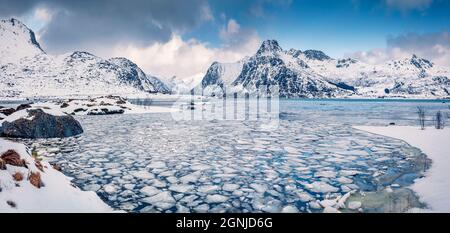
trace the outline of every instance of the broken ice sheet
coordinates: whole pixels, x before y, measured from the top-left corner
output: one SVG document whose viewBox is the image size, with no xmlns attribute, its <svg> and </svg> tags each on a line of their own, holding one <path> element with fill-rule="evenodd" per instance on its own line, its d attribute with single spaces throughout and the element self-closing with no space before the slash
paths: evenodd
<svg viewBox="0 0 450 233">
<path fill-rule="evenodd" d="M 77 138 L 39 140 L 35 145 L 63 166 L 64 172 L 73 177 L 73 182 L 83 189 L 95 191 L 102 195 L 112 207 L 126 211 L 157 212 L 206 212 L 210 211 L 251 212 L 312 212 L 323 211 L 330 194 L 343 195 L 348 192 L 379 188 L 393 184 L 407 185 L 408 179 L 399 183 L 394 177 L 417 172 L 413 169 L 417 160 L 404 158 L 416 158 L 417 152 L 403 142 L 358 131 L 345 124 L 331 124 L 330 119 L 314 118 L 303 115 L 280 121 L 276 131 L 260 131 L 258 122 L 226 121 L 209 121 L 175 122 L 166 114 L 134 114 L 130 115 L 100 116 L 94 118 L 87 116 L 78 117 L 86 132 Z M 354 201 L 341 207 L 358 211 L 361 205 Z M 375 180 L 382 175 L 385 183 Z M 388 168 L 396 167 L 388 173 Z M 335 211 L 328 207 L 326 211 Z"/>
</svg>

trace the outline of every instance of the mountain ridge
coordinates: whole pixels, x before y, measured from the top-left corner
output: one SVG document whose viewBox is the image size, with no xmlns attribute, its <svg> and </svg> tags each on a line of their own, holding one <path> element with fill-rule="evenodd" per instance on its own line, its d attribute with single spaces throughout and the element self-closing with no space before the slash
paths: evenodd
<svg viewBox="0 0 450 233">
<path fill-rule="evenodd" d="M 280 96 L 285 97 L 330 98 L 362 97 L 367 98 L 450 98 L 450 68 L 438 66 L 425 58 L 421 58 L 414 54 L 408 58 L 390 61 L 380 65 L 367 64 L 353 58 L 334 59 L 319 50 L 308 49 L 303 51 L 295 49 L 283 50 L 276 40 L 265 40 L 255 54 L 248 59 L 236 62 L 244 65 L 229 85 L 223 85 L 221 72 L 207 72 L 202 81 L 202 93 L 211 96 L 221 95 L 225 89 L 240 93 L 254 93 L 259 85 L 273 86 L 278 85 L 280 89 Z M 214 62 L 207 71 L 224 69 L 224 63 Z M 198 91 L 199 87 L 193 89 Z"/>
<path fill-rule="evenodd" d="M 0 51 L 1 55 L 0 62 L 0 88 L 1 92 L 0 97 L 6 98 L 17 97 L 84 95 L 94 95 L 140 93 L 170 93 L 170 89 L 159 79 L 146 73 L 130 60 L 125 58 L 116 58 L 104 59 L 86 51 L 77 51 L 60 55 L 49 55 L 42 49 L 35 36 L 33 31 L 17 19 L 0 20 Z"/>
</svg>

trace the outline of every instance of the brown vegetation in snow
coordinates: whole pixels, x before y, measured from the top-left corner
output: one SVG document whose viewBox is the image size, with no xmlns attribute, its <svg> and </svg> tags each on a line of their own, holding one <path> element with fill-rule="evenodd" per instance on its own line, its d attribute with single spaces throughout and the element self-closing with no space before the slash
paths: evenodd
<svg viewBox="0 0 450 233">
<path fill-rule="evenodd" d="M 15 181 L 22 181 L 23 180 L 23 176 L 22 173 L 18 172 L 17 171 L 14 175 L 13 173 L 13 177 Z"/>
<path fill-rule="evenodd" d="M 9 150 L 2 154 L 0 158 L 4 161 L 5 164 L 10 164 L 8 165 L 23 167 L 27 167 L 26 164 L 25 160 L 21 159 L 20 155 L 15 151 L 13 150 Z"/>
<path fill-rule="evenodd" d="M 32 185 L 38 188 L 40 188 L 42 185 L 40 174 L 39 172 L 31 172 L 28 178 L 28 179 Z"/>
</svg>

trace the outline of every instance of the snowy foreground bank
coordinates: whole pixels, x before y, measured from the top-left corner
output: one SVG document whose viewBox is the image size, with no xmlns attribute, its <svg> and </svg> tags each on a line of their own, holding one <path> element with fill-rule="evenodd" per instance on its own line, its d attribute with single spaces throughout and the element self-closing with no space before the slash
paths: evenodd
<svg viewBox="0 0 450 233">
<path fill-rule="evenodd" d="M 110 212 L 113 210 L 108 206 L 92 191 L 88 192 L 84 191 L 72 186 L 69 178 L 62 173 L 53 168 L 49 163 L 32 157 L 27 149 L 24 145 L 17 143 L 8 141 L 0 138 L 0 154 L 2 159 L 0 161 L 0 212 L 102 212 Z"/>
<path fill-rule="evenodd" d="M 354 128 L 372 133 L 399 139 L 404 141 L 411 145 L 420 149 L 433 161 L 431 167 L 425 174 L 425 178 L 417 179 L 411 187 L 430 208 L 433 212 L 450 212 L 450 128 L 438 130 L 431 127 L 421 130 L 417 127 L 407 126 L 393 126 L 385 127 L 363 126 L 356 126 Z"/>
</svg>

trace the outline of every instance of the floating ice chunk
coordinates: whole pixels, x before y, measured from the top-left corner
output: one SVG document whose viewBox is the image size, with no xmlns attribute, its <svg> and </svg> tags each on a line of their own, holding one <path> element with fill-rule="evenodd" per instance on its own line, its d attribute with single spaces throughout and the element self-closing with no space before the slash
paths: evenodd
<svg viewBox="0 0 450 233">
<path fill-rule="evenodd" d="M 223 172 L 227 174 L 232 173 L 238 172 L 234 169 L 229 167 L 224 167 L 223 170 Z"/>
<path fill-rule="evenodd" d="M 250 187 L 254 189 L 255 191 L 259 193 L 263 193 L 267 190 L 267 186 L 262 184 L 261 184 L 254 183 L 250 184 Z"/>
<path fill-rule="evenodd" d="M 199 186 L 197 190 L 202 193 L 211 193 L 219 189 L 219 186 L 215 185 L 206 185 L 202 186 Z"/>
<path fill-rule="evenodd" d="M 152 185 L 156 187 L 163 188 L 161 187 L 166 187 L 167 185 L 166 183 L 160 180 L 156 179 L 155 179 L 153 180 L 152 181 Z"/>
<path fill-rule="evenodd" d="M 114 176 L 118 175 L 122 173 L 120 170 L 116 169 L 110 169 L 106 171 L 107 174 L 113 176 Z"/>
<path fill-rule="evenodd" d="M 312 196 L 307 193 L 303 192 L 298 192 L 297 195 L 300 201 L 305 202 L 306 202 L 310 201 L 314 199 Z"/>
<path fill-rule="evenodd" d="M 233 191 L 232 195 L 235 196 L 237 196 L 238 197 L 243 195 L 245 193 L 241 190 L 236 190 L 234 191 Z"/>
<path fill-rule="evenodd" d="M 348 192 L 352 190 L 352 189 L 347 186 L 347 185 L 343 185 L 340 187 L 343 192 Z"/>
<path fill-rule="evenodd" d="M 231 192 L 238 189 L 241 186 L 237 184 L 225 184 L 222 186 L 222 190 Z"/>
<path fill-rule="evenodd" d="M 137 207 L 137 205 L 133 203 L 126 203 L 128 202 L 121 204 L 120 207 L 121 210 L 131 211 Z"/>
<path fill-rule="evenodd" d="M 337 203 L 337 199 L 327 199 L 319 201 L 320 205 L 325 208 L 328 207 L 332 207 L 336 205 Z"/>
<path fill-rule="evenodd" d="M 351 201 L 353 202 L 349 202 L 347 206 L 349 208 L 347 209 L 355 210 L 359 209 L 362 205 L 362 203 L 358 201 Z"/>
<path fill-rule="evenodd" d="M 174 173 L 174 171 L 165 171 L 160 173 L 157 175 L 164 177 L 168 177 L 173 175 Z"/>
<path fill-rule="evenodd" d="M 337 209 L 333 207 L 329 206 L 328 206 L 324 208 L 323 213 L 339 213 L 341 212 Z"/>
<path fill-rule="evenodd" d="M 376 159 L 375 160 L 375 161 L 382 162 L 386 161 L 391 160 L 391 158 L 384 156 Z"/>
<path fill-rule="evenodd" d="M 120 192 L 120 196 L 125 197 L 133 196 L 134 195 L 133 191 L 129 190 L 127 190 L 123 191 L 121 194 Z"/>
<path fill-rule="evenodd" d="M 337 181 L 343 184 L 348 184 L 353 183 L 353 180 L 346 177 L 340 177 L 336 179 Z"/>
<path fill-rule="evenodd" d="M 148 168 L 157 169 L 164 168 L 166 167 L 166 163 L 162 161 L 154 161 L 156 162 L 152 162 L 148 165 L 147 166 Z"/>
<path fill-rule="evenodd" d="M 180 178 L 179 180 L 183 183 L 188 183 L 192 182 L 193 183 L 197 181 L 200 177 L 201 176 L 201 172 L 200 171 L 196 171 L 196 172 L 191 173 Z"/>
<path fill-rule="evenodd" d="M 190 195 L 183 197 L 180 201 L 180 202 L 187 203 L 192 203 L 195 199 L 199 198 L 195 195 Z"/>
<path fill-rule="evenodd" d="M 189 213 L 190 211 L 190 209 L 189 208 L 184 206 L 180 204 L 178 204 L 176 205 L 177 211 L 175 212 L 180 213 Z"/>
<path fill-rule="evenodd" d="M 108 185 L 103 186 L 103 188 L 106 193 L 111 194 L 115 192 L 116 192 L 116 187 L 113 185 L 108 184 Z"/>
<path fill-rule="evenodd" d="M 140 191 L 142 193 L 147 196 L 152 196 L 157 194 L 161 192 L 161 191 L 156 188 L 152 186 L 147 186 L 143 187 Z"/>
<path fill-rule="evenodd" d="M 354 170 L 342 170 L 338 172 L 340 173 L 339 174 L 343 176 L 353 176 L 357 174 L 360 174 L 361 172 Z"/>
<path fill-rule="evenodd" d="M 193 189 L 194 186 L 193 185 L 177 184 L 175 185 L 171 185 L 169 188 L 169 190 L 181 193 L 185 193 L 188 192 Z"/>
<path fill-rule="evenodd" d="M 211 166 L 204 164 L 199 164 L 191 166 L 191 169 L 195 171 L 198 171 L 207 170 L 211 168 Z"/>
<path fill-rule="evenodd" d="M 345 208 L 345 203 L 347 200 L 355 191 L 351 191 L 349 192 L 348 192 L 345 194 L 340 198 L 339 199 L 337 203 L 337 206 L 335 207 L 340 208 Z"/>
<path fill-rule="evenodd" d="M 135 189 L 133 188 L 137 185 L 133 184 L 125 184 L 124 187 L 125 189 L 130 190 Z"/>
<path fill-rule="evenodd" d="M 210 213 L 226 213 L 231 207 L 231 205 L 224 203 L 217 205 L 209 210 Z"/>
<path fill-rule="evenodd" d="M 290 205 L 283 207 L 283 209 L 281 211 L 281 213 L 299 213 L 299 212 L 298 208 L 292 205 Z"/>
<path fill-rule="evenodd" d="M 131 172 L 131 175 L 137 178 L 144 179 L 153 179 L 155 177 L 154 174 L 150 173 L 146 171 L 134 171 L 136 172 Z"/>
<path fill-rule="evenodd" d="M 306 188 L 313 192 L 320 193 L 324 193 L 337 192 L 339 189 L 333 186 L 332 186 L 325 182 L 321 181 L 316 181 L 308 185 L 307 183 L 305 186 Z"/>
<path fill-rule="evenodd" d="M 168 209 L 174 206 L 175 204 L 175 199 L 174 199 L 169 191 L 164 191 L 150 197 L 144 198 L 140 200 L 143 202 L 148 203 L 153 205 L 162 209 Z"/>
<path fill-rule="evenodd" d="M 281 212 L 282 206 L 282 202 L 276 199 L 270 199 L 270 200 L 265 202 L 263 207 L 260 209 L 266 212 L 273 213 L 277 213 Z"/>
<path fill-rule="evenodd" d="M 178 179 L 176 177 L 172 176 L 168 177 L 167 176 L 166 180 L 171 183 L 173 184 L 178 182 Z"/>
<path fill-rule="evenodd" d="M 310 208 L 315 209 L 322 209 L 322 206 L 316 201 L 311 201 L 308 203 Z"/>
<path fill-rule="evenodd" d="M 225 196 L 218 194 L 213 194 L 211 195 L 207 195 L 206 200 L 207 203 L 219 203 L 226 202 L 229 198 Z"/>
<path fill-rule="evenodd" d="M 205 204 L 204 204 L 194 207 L 194 211 L 200 213 L 204 213 L 208 212 L 209 208 L 209 205 Z"/>
<path fill-rule="evenodd" d="M 379 171 L 375 171 L 372 176 L 375 177 L 377 177 L 381 175 L 382 173 Z"/>
<path fill-rule="evenodd" d="M 315 173 L 315 176 L 318 177 L 332 178 L 336 177 L 336 175 L 337 173 L 333 171 L 330 171 L 326 170 L 324 171 L 320 171 Z"/>
</svg>

